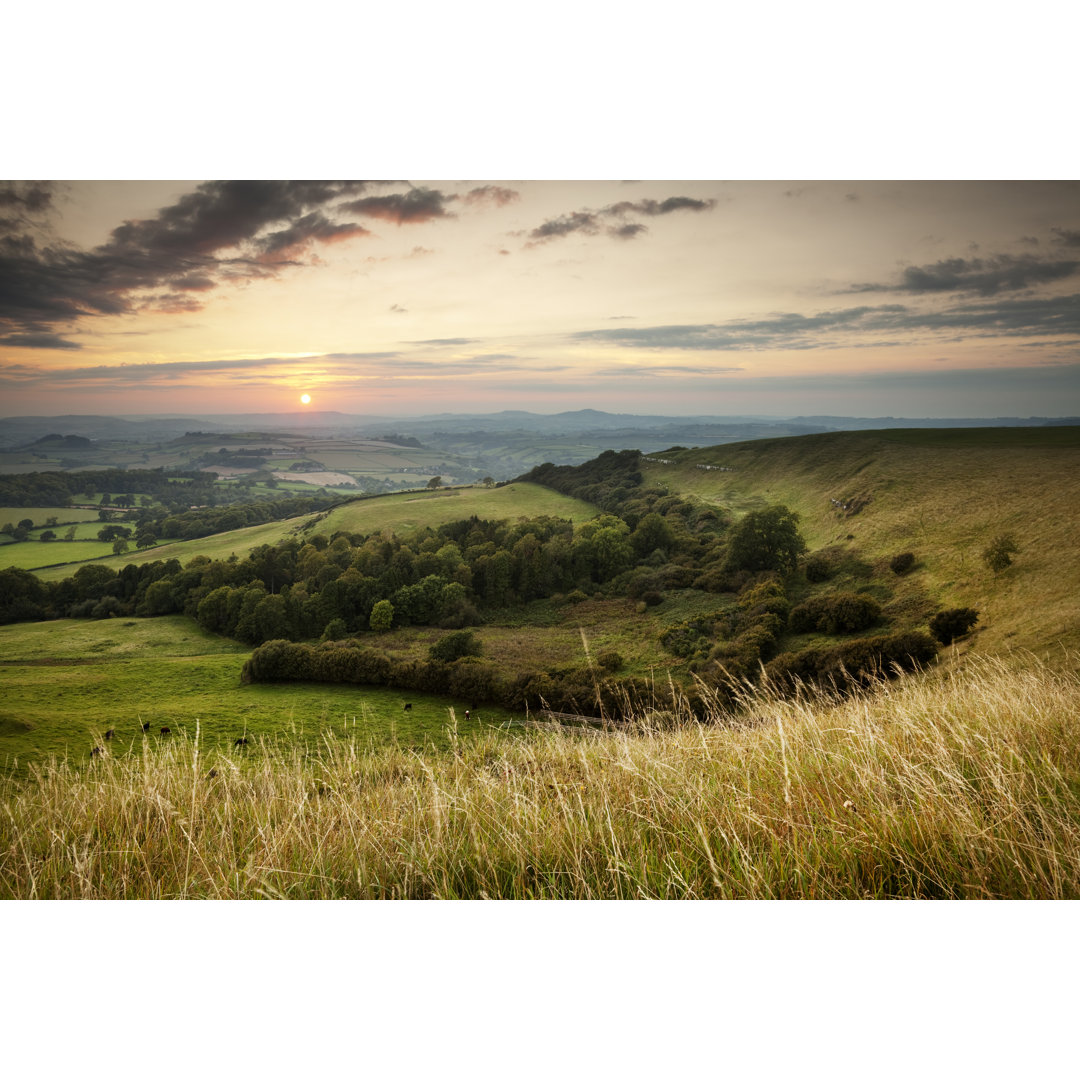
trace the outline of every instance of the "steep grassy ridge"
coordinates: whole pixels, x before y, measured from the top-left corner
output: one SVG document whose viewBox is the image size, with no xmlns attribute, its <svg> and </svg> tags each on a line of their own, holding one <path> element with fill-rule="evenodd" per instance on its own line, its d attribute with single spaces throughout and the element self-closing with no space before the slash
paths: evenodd
<svg viewBox="0 0 1080 1080">
<path fill-rule="evenodd" d="M 1080 547 L 1075 538 L 1080 509 L 1080 427 L 873 431 L 821 434 L 662 454 L 678 464 L 643 463 L 647 481 L 667 484 L 673 492 L 692 494 L 738 513 L 770 503 L 784 503 L 801 514 L 801 527 L 812 549 L 834 546 L 841 555 L 874 564 L 894 586 L 897 604 L 917 604 L 921 595 L 942 607 L 974 607 L 981 612 L 975 639 L 980 650 L 998 653 L 1017 647 L 1055 651 L 1080 646 Z M 1013 566 L 996 576 L 982 561 L 980 552 L 997 533 L 1014 532 L 1020 549 Z M 910 549 L 917 557 L 916 568 L 904 578 L 891 578 L 886 565 L 891 556 Z M 732 472 L 697 469 L 697 465 L 727 466 Z M 848 504 L 847 512 L 830 500 Z"/>
</svg>

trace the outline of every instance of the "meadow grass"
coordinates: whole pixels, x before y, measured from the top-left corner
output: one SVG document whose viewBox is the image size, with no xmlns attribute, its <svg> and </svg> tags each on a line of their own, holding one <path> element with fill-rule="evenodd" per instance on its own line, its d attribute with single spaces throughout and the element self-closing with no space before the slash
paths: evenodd
<svg viewBox="0 0 1080 1080">
<path fill-rule="evenodd" d="M 265 737 L 255 758 L 206 748 L 198 728 L 173 742 L 87 762 L 55 761 L 35 767 L 28 779 L 0 781 L 0 896 L 44 898 L 964 898 L 1077 898 L 1080 892 L 1080 678 L 1027 656 L 1024 664 L 981 658 L 898 679 L 844 699 L 804 693 L 792 701 L 748 688 L 735 715 L 718 712 L 704 726 L 671 716 L 644 716 L 633 730 L 589 733 L 545 731 L 515 737 L 496 731 L 461 735 L 450 714 L 445 750 L 371 746 L 350 735 L 328 731 L 316 747 Z"/>
</svg>

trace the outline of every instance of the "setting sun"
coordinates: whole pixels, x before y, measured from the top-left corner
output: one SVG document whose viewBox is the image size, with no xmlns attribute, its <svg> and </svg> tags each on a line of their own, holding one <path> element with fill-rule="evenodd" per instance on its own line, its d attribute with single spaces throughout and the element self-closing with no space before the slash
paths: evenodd
<svg viewBox="0 0 1080 1080">
<path fill-rule="evenodd" d="M 301 403 L 306 405 L 311 402 L 311 397 L 308 393 L 303 393 L 300 398 Z"/>
</svg>

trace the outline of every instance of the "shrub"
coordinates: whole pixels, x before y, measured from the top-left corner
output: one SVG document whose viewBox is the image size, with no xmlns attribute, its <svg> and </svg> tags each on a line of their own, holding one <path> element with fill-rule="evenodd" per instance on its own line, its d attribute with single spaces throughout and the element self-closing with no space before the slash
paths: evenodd
<svg viewBox="0 0 1080 1080">
<path fill-rule="evenodd" d="M 341 639 L 347 637 L 347 627 L 345 621 L 340 618 L 335 618 L 326 624 L 321 637 L 321 641 L 332 641 Z"/>
<path fill-rule="evenodd" d="M 911 569 L 915 562 L 915 555 L 911 552 L 904 552 L 893 557 L 890 561 L 890 567 L 893 572 L 898 575 L 902 575 L 907 573 Z"/>
<path fill-rule="evenodd" d="M 807 581 L 811 583 L 820 583 L 830 579 L 832 575 L 832 566 L 829 560 L 817 553 L 808 557 L 804 566 L 804 571 Z"/>
<path fill-rule="evenodd" d="M 975 609 L 967 608 L 956 608 L 941 611 L 934 615 L 929 622 L 929 628 L 935 639 L 946 645 L 951 644 L 956 638 L 964 635 L 974 626 L 978 619 L 978 613 Z"/>
<path fill-rule="evenodd" d="M 832 634 L 851 632 L 867 628 L 880 619 L 881 609 L 877 601 L 865 594 L 845 593 L 835 593 L 810 598 L 790 611 L 789 625 L 793 633 L 806 633 L 816 631 Z"/>
<path fill-rule="evenodd" d="M 600 653 L 597 657 L 597 663 L 599 667 L 608 672 L 616 672 L 622 669 L 625 663 L 623 657 L 616 651 L 611 650 Z"/>
<path fill-rule="evenodd" d="M 663 597 L 661 593 L 655 590 L 648 590 L 643 594 L 641 598 L 645 605 L 650 607 L 659 605 L 663 601 Z"/>
<path fill-rule="evenodd" d="M 1019 550 L 1014 537 L 1011 533 L 997 535 L 982 552 L 982 557 L 987 566 L 995 573 L 999 573 L 1012 564 L 1012 555 L 1016 554 Z"/>
<path fill-rule="evenodd" d="M 429 648 L 429 660 L 445 663 L 450 663 L 466 656 L 479 656 L 482 652 L 482 643 L 471 630 L 458 630 L 445 635 L 437 642 Z"/>
</svg>

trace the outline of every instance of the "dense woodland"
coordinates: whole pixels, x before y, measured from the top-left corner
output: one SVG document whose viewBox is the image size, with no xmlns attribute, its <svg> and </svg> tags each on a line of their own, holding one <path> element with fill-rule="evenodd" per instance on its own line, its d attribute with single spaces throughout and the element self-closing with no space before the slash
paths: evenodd
<svg viewBox="0 0 1080 1080">
<path fill-rule="evenodd" d="M 857 672 L 928 661 L 937 649 L 927 632 L 907 629 L 851 639 L 881 621 L 881 607 L 867 594 L 824 591 L 793 608 L 786 593 L 794 579 L 822 581 L 821 560 L 807 559 L 796 515 L 781 505 L 749 513 L 733 525 L 714 509 L 643 485 L 636 451 L 608 452 L 580 467 L 541 466 L 522 478 L 595 503 L 605 512 L 580 525 L 550 516 L 514 522 L 467 519 L 409 535 L 335 533 L 296 539 L 257 548 L 244 559 L 214 560 L 197 556 L 185 568 L 175 559 L 113 569 L 91 562 L 67 579 L 50 584 L 16 568 L 0 572 L 0 621 L 188 614 L 207 630 L 257 646 L 243 677 L 259 681 L 287 679 L 376 683 L 451 693 L 477 701 L 496 701 L 515 708 L 540 706 L 615 714 L 648 702 L 662 705 L 673 691 L 619 675 L 623 660 L 616 654 L 601 655 L 595 666 L 507 673 L 484 660 L 479 638 L 467 629 L 539 599 L 571 604 L 593 596 L 630 598 L 643 610 L 661 604 L 671 589 L 734 594 L 711 614 L 666 627 L 659 642 L 692 678 L 677 691 L 700 706 L 702 694 L 717 693 L 733 679 L 756 679 L 764 669 L 777 680 L 851 680 Z M 430 626 L 449 631 L 426 661 L 392 662 L 379 647 L 380 635 L 405 626 Z M 156 520 L 163 535 L 201 535 L 209 523 L 205 510 L 171 514 Z M 236 527 L 304 500 L 282 500 L 260 509 L 259 504 L 225 508 L 212 524 Z M 832 646 L 780 652 L 786 635 L 813 632 L 847 636 Z"/>
</svg>

